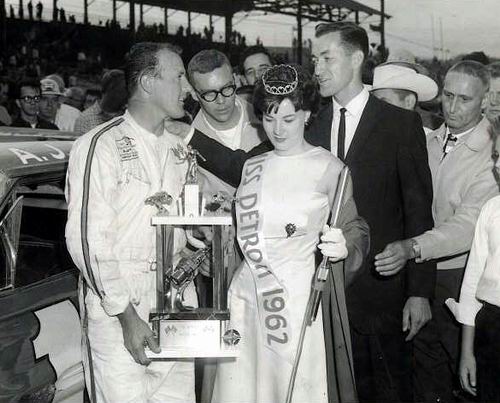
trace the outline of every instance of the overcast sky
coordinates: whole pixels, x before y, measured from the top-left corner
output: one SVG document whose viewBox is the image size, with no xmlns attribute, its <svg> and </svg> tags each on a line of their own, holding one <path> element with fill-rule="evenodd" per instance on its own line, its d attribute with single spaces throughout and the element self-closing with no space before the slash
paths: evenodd
<svg viewBox="0 0 500 403">
<path fill-rule="evenodd" d="M 444 56 L 449 57 L 476 50 L 481 50 L 491 56 L 500 57 L 500 0 L 385 0 L 387 13 L 393 17 L 386 22 L 386 42 L 389 49 L 406 48 L 420 57 Z M 295 30 L 296 22 L 294 18 L 279 15 L 265 16 L 254 12 L 247 15 L 241 12 L 233 17 L 234 28 L 247 36 L 247 43 L 254 44 L 258 35 L 266 46 L 290 46 Z M 93 22 L 104 21 L 112 16 L 111 0 L 90 0 L 89 14 Z M 78 20 L 82 20 L 83 8 L 83 0 L 58 0 L 58 5 L 65 8 L 67 15 L 75 14 Z M 169 29 L 172 34 L 180 23 L 186 27 L 188 14 L 170 10 Z M 146 23 L 163 22 L 163 12 L 157 8 L 151 8 L 144 6 Z M 202 31 L 204 26 L 208 24 L 208 16 L 193 14 L 192 29 Z M 128 21 L 128 5 L 117 0 L 119 6 L 118 17 L 124 26 Z M 305 39 L 313 37 L 314 22 L 305 23 L 303 31 Z M 366 17 L 362 15 L 362 26 L 368 28 L 370 24 L 378 24 L 378 17 Z M 380 0 L 361 0 L 360 3 L 376 8 L 380 8 Z M 224 31 L 224 20 L 220 19 L 215 22 L 215 30 L 222 36 Z M 45 7 L 44 15 L 51 15 L 52 0 L 41 0 Z M 370 32 L 370 42 L 379 42 L 379 33 Z M 7 5 L 13 4 L 16 8 L 20 0 L 6 0 Z M 28 0 L 24 0 L 25 6 Z"/>
</svg>

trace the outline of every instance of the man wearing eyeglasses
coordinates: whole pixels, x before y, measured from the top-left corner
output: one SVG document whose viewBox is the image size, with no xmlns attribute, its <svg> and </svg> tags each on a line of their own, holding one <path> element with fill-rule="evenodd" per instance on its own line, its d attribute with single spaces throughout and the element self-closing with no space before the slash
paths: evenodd
<svg viewBox="0 0 500 403">
<path fill-rule="evenodd" d="M 234 81 L 232 68 L 226 55 L 214 49 L 199 51 L 189 62 L 187 71 L 189 79 L 201 108 L 193 122 L 194 127 L 221 144 L 233 150 L 240 149 L 247 151 L 264 141 L 266 137 L 261 124 L 255 116 L 251 105 L 236 95 L 236 86 Z M 200 171 L 200 185 L 203 192 L 213 194 L 220 192 L 225 192 L 232 196 L 236 189 L 203 168 Z"/>
<path fill-rule="evenodd" d="M 16 88 L 16 103 L 19 108 L 19 117 L 10 125 L 13 127 L 26 127 L 58 130 L 57 126 L 45 120 L 39 116 L 40 88 L 38 82 L 22 81 Z"/>
</svg>

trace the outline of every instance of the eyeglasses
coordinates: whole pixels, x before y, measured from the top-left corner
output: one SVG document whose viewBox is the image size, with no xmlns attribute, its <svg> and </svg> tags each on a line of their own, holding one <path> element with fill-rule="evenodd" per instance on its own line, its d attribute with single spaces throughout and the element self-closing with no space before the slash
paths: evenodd
<svg viewBox="0 0 500 403">
<path fill-rule="evenodd" d="M 219 94 L 220 94 L 225 97 L 229 97 L 233 95 L 234 94 L 236 90 L 236 86 L 235 84 L 231 84 L 222 88 L 219 90 L 211 90 L 201 93 L 197 90 L 195 88 L 195 90 L 205 102 L 212 102 L 216 100 Z"/>
<path fill-rule="evenodd" d="M 23 96 L 25 97 L 20 97 L 19 99 L 27 103 L 33 104 L 35 103 L 39 103 L 41 98 L 40 96 Z"/>
</svg>

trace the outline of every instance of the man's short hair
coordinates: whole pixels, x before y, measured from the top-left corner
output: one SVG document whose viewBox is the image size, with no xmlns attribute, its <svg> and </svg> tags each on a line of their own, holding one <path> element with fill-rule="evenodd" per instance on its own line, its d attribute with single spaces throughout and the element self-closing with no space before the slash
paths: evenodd
<svg viewBox="0 0 500 403">
<path fill-rule="evenodd" d="M 38 81 L 34 80 L 22 80 L 17 83 L 14 88 L 14 94 L 15 99 L 20 99 L 21 95 L 21 89 L 24 87 L 34 88 L 35 89 L 40 93 L 40 84 Z"/>
<path fill-rule="evenodd" d="M 476 61 L 484 65 L 489 65 L 490 61 L 489 57 L 482 51 L 475 51 L 470 53 L 463 56 L 461 60 L 465 61 L 466 60 Z"/>
<path fill-rule="evenodd" d="M 461 73 L 480 79 L 484 86 L 487 91 L 489 89 L 490 81 L 490 74 L 487 68 L 481 63 L 476 61 L 468 60 L 462 60 L 454 65 L 448 70 L 447 74 L 452 72 Z"/>
<path fill-rule="evenodd" d="M 222 66 L 227 65 L 231 68 L 230 62 L 227 56 L 223 53 L 215 49 L 207 49 L 199 52 L 192 57 L 188 64 L 187 72 L 190 83 L 193 78 L 193 73 L 197 72 L 201 74 L 209 73 Z"/>
<path fill-rule="evenodd" d="M 500 62 L 492 62 L 494 63 L 490 63 L 487 67 L 487 69 L 490 74 L 490 79 L 495 79 L 500 78 Z"/>
<path fill-rule="evenodd" d="M 365 62 L 367 60 L 369 52 L 369 45 L 368 36 L 366 30 L 352 22 L 340 21 L 341 22 L 321 23 L 316 26 L 315 37 L 318 38 L 330 33 L 339 33 L 342 45 L 345 47 L 348 52 L 352 54 L 354 51 L 359 50 L 363 52 Z"/>
<path fill-rule="evenodd" d="M 245 50 L 242 54 L 239 61 L 239 68 L 241 73 L 244 74 L 244 63 L 247 58 L 253 55 L 258 54 L 264 54 L 268 57 L 271 64 L 272 65 L 274 64 L 273 59 L 267 49 L 261 45 L 256 45 L 246 48 Z"/>
<path fill-rule="evenodd" d="M 159 70 L 159 64 L 158 53 L 163 50 L 167 50 L 180 55 L 181 51 L 177 46 L 167 43 L 140 42 L 132 46 L 127 58 L 125 68 L 125 78 L 129 97 L 136 91 L 140 77 L 144 74 L 148 74 L 157 75 L 161 73 Z"/>
</svg>

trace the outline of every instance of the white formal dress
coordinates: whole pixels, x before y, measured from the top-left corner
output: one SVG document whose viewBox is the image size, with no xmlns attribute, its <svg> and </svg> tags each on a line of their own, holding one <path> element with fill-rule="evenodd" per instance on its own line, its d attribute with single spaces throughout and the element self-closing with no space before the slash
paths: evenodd
<svg viewBox="0 0 500 403">
<path fill-rule="evenodd" d="M 280 403 L 285 401 L 289 380 L 302 322 L 311 286 L 311 280 L 315 270 L 315 254 L 323 226 L 327 221 L 330 209 L 328 194 L 322 185 L 331 170 L 339 173 L 342 163 L 319 146 L 299 155 L 289 156 L 279 156 L 272 151 L 267 154 L 267 165 L 262 174 L 260 217 L 262 224 L 262 232 L 268 260 L 279 285 L 285 290 L 287 310 L 286 322 L 288 335 L 286 354 L 278 353 L 267 347 L 262 336 L 266 329 L 258 310 L 262 308 L 257 295 L 256 277 L 248 263 L 248 256 L 236 272 L 229 290 L 229 301 L 231 313 L 230 326 L 239 331 L 242 337 L 240 344 L 240 356 L 236 359 L 222 359 L 218 361 L 216 378 L 212 403 Z M 328 401 L 327 390 L 326 362 L 321 311 L 320 307 L 317 319 L 307 330 L 294 390 L 293 403 L 319 403 Z M 278 326 L 278 320 L 270 321 L 270 326 Z M 245 252 L 240 239 L 240 247 Z"/>
</svg>

